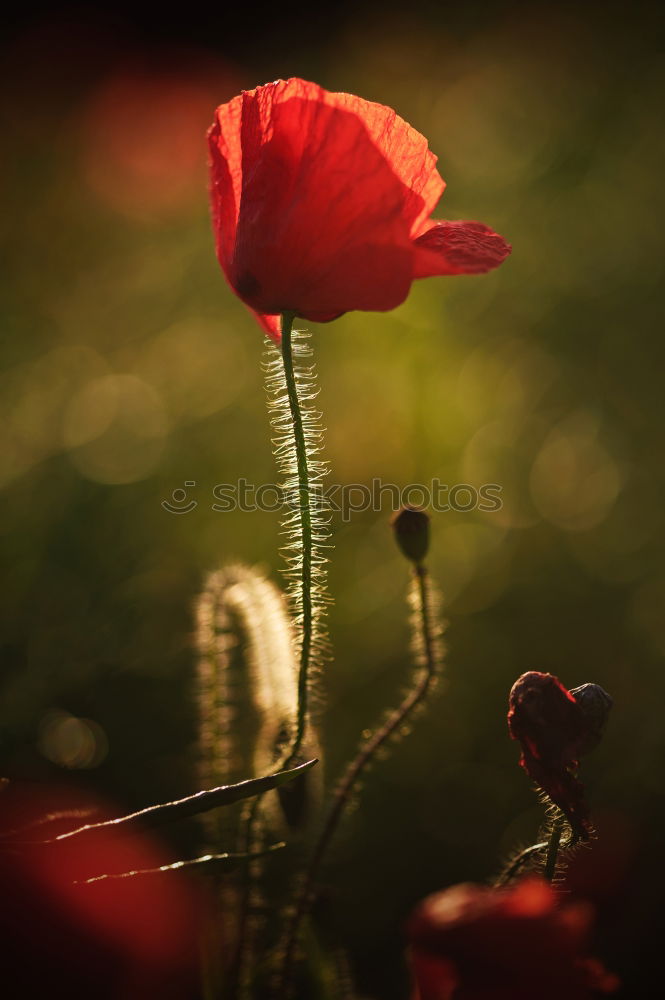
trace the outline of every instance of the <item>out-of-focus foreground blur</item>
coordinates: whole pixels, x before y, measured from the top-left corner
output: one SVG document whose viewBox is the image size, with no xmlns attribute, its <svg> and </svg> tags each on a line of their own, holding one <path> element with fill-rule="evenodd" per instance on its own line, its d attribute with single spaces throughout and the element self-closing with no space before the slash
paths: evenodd
<svg viewBox="0 0 665 1000">
<path fill-rule="evenodd" d="M 237 557 L 280 574 L 278 519 L 270 512 L 213 510 L 217 484 L 275 482 L 261 376 L 262 334 L 225 284 L 215 259 L 208 215 L 205 131 L 216 105 L 260 83 L 294 74 L 389 105 L 428 137 L 447 185 L 437 216 L 483 220 L 513 243 L 513 256 L 492 275 L 417 282 L 406 304 L 389 314 L 351 314 L 313 330 L 332 484 L 499 485 L 503 508 L 433 513 L 431 568 L 444 593 L 448 632 L 447 683 L 391 756 L 376 764 L 330 858 L 331 907 L 365 995 L 390 1000 L 405 995 L 400 957 L 404 916 L 418 898 L 455 881 L 488 879 L 508 852 L 535 837 L 541 813 L 505 725 L 507 691 L 528 668 L 553 672 L 570 688 L 592 680 L 610 691 L 615 703 L 606 738 L 582 766 L 600 839 L 575 877 L 599 910 L 598 951 L 637 996 L 647 977 L 652 925 L 662 900 L 665 655 L 664 348 L 659 319 L 663 202 L 662 68 L 655 8 L 470 4 L 462 10 L 418 4 L 340 6 L 318 27 L 298 9 L 260 24 L 224 8 L 197 21 L 196 4 L 169 20 L 135 11 L 69 8 L 17 21 L 4 48 L 1 122 L 4 245 L 0 457 L 3 547 L 1 622 L 0 774 L 20 781 L 65 783 L 104 794 L 128 809 L 195 791 L 196 721 L 193 697 L 192 602 L 205 572 Z M 404 601 L 407 570 L 389 533 L 390 502 L 381 509 L 333 516 L 330 628 L 336 657 L 324 677 L 327 776 L 333 781 L 361 736 L 398 697 L 409 667 Z M 176 851 L 196 850 L 194 827 L 174 835 Z"/>
</svg>

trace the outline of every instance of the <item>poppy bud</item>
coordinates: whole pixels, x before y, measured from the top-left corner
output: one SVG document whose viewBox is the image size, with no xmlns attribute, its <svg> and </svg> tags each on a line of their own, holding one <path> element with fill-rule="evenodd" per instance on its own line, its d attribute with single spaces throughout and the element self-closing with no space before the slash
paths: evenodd
<svg viewBox="0 0 665 1000">
<path fill-rule="evenodd" d="M 398 546 L 405 557 L 417 564 L 422 562 L 428 551 L 429 545 L 429 527 L 430 519 L 427 513 L 421 509 L 410 507 L 403 507 L 393 518 L 391 523 L 395 534 L 395 538 Z"/>
<path fill-rule="evenodd" d="M 581 709 L 587 724 L 585 738 L 581 740 L 578 749 L 579 754 L 588 753 L 598 745 L 604 733 L 613 703 L 611 696 L 599 685 L 592 683 L 587 683 L 569 691 Z"/>
</svg>

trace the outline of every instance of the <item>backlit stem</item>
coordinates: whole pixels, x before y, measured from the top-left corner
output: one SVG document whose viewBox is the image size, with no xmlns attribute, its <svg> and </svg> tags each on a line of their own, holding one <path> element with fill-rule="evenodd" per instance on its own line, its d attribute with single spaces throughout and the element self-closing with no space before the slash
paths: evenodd
<svg viewBox="0 0 665 1000">
<path fill-rule="evenodd" d="M 543 872 L 543 876 L 547 881 L 551 882 L 555 875 L 560 843 L 564 825 L 564 815 L 559 811 L 552 823 L 552 827 L 548 843 Z"/>
<path fill-rule="evenodd" d="M 306 440 L 294 369 L 292 347 L 292 332 L 294 313 L 286 312 L 282 315 L 281 350 L 295 445 L 298 485 L 298 501 L 300 513 L 301 555 L 300 590 L 301 626 L 298 683 L 298 707 L 296 729 L 289 755 L 283 766 L 288 768 L 300 751 L 306 728 L 308 712 L 308 692 L 309 670 L 312 652 L 313 618 L 312 595 L 312 514 L 310 504 L 309 475 Z"/>
</svg>

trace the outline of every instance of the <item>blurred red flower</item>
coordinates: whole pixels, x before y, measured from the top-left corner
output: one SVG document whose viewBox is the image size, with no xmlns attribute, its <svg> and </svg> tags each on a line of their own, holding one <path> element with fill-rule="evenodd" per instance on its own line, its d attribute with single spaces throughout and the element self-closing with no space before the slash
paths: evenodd
<svg viewBox="0 0 665 1000">
<path fill-rule="evenodd" d="M 233 290 L 256 314 L 263 327 L 278 340 L 280 312 L 291 311 L 311 321 L 326 322 L 350 310 L 390 310 L 405 300 L 414 279 L 428 276 L 484 273 L 499 265 L 512 249 L 503 238 L 479 222 L 436 222 L 429 218 L 445 187 L 425 138 L 387 107 L 347 94 L 329 92 L 300 78 L 272 83 L 242 94 L 218 108 L 208 134 L 211 160 L 211 202 L 218 260 Z"/>
<path fill-rule="evenodd" d="M 509 698 L 508 724 L 511 737 L 519 741 L 522 749 L 520 764 L 534 781 L 565 814 L 574 832 L 582 838 L 588 838 L 591 829 L 583 786 L 573 772 L 578 767 L 580 754 L 584 753 L 598 732 L 581 705 L 553 674 L 530 671 L 521 676 L 512 687 Z"/>
<path fill-rule="evenodd" d="M 158 867 L 172 860 L 155 838 L 146 833 L 129 836 L 110 826 L 86 836 L 54 841 L 61 833 L 106 817 L 107 810 L 98 802 L 68 789 L 13 783 L 0 787 L 0 891 L 3 903 L 0 913 L 0 934 L 3 944 L 2 982 L 16 985 L 10 996 L 33 997 L 67 996 L 71 1000 L 94 997 L 98 1000 L 143 1000 L 149 996 L 167 1000 L 188 1000 L 198 995 L 199 961 L 198 935 L 203 921 L 203 900 L 190 881 L 176 872 L 84 882 L 90 877 Z"/>
<path fill-rule="evenodd" d="M 407 927 L 415 984 L 412 1000 L 563 1000 L 587 1000 L 596 994 L 614 992 L 619 986 L 616 976 L 606 972 L 598 961 L 585 955 L 591 922 L 591 908 L 582 902 L 560 905 L 554 890 L 542 880 L 531 878 L 511 887 L 499 890 L 468 884 L 456 886 L 428 897 L 414 911 Z"/>
</svg>

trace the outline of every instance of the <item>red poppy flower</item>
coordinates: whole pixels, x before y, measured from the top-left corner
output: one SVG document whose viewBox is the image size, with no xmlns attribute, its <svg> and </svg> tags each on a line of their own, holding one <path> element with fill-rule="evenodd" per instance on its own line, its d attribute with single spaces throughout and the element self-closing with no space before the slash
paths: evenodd
<svg viewBox="0 0 665 1000">
<path fill-rule="evenodd" d="M 553 674 L 530 671 L 521 676 L 512 687 L 509 698 L 508 724 L 511 737 L 520 742 L 522 750 L 520 765 L 557 806 L 562 809 L 576 834 L 584 839 L 588 838 L 591 829 L 583 786 L 574 773 L 579 765 L 580 756 L 598 744 L 612 700 L 598 685 L 584 685 L 570 693 Z"/>
<path fill-rule="evenodd" d="M 208 135 L 211 159 L 211 202 L 218 260 L 233 290 L 256 314 L 261 324 L 275 339 L 279 339 L 279 314 L 287 310 L 312 321 L 326 322 L 350 310 L 390 310 L 405 300 L 413 279 L 438 275 L 479 274 L 498 266 L 512 249 L 503 238 L 479 222 L 437 222 L 429 218 L 445 187 L 425 138 L 387 107 L 348 94 L 328 92 L 316 85 L 297 78 L 258 87 L 219 107 Z"/>
<path fill-rule="evenodd" d="M 586 903 L 560 904 L 553 889 L 541 879 L 528 879 L 506 889 L 499 890 L 468 884 L 456 886 L 428 897 L 414 911 L 407 928 L 415 986 L 412 1000 L 559 1000 L 587 1000 L 598 993 L 613 993 L 619 987 L 616 977 L 606 972 L 599 962 L 585 955 L 591 922 L 591 911 Z"/>
</svg>

